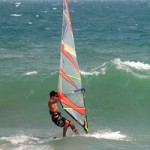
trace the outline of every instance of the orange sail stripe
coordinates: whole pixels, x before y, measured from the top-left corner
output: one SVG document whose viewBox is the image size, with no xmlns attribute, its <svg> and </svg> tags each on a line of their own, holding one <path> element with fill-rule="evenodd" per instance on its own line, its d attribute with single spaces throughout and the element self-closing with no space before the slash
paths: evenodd
<svg viewBox="0 0 150 150">
<path fill-rule="evenodd" d="M 76 62 L 69 53 L 69 52 L 66 51 L 64 45 L 62 44 L 61 48 L 62 52 L 72 63 L 76 68 L 79 74 L 80 74 L 78 64 Z"/>
<path fill-rule="evenodd" d="M 67 75 L 60 67 L 60 75 L 70 83 L 77 89 L 79 88 L 75 85 L 75 84 Z"/>
<path fill-rule="evenodd" d="M 58 90 L 59 100 L 63 103 L 70 107 L 78 112 L 83 115 L 85 115 L 86 111 L 85 112 L 85 107 L 80 107 L 76 105 L 72 102 L 64 95 L 62 93 L 60 90 Z"/>
</svg>

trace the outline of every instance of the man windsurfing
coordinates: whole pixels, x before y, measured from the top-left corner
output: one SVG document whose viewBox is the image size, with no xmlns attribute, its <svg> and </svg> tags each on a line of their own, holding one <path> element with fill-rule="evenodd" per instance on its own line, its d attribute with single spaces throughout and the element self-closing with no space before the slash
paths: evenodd
<svg viewBox="0 0 150 150">
<path fill-rule="evenodd" d="M 70 127 L 72 130 L 76 135 L 79 134 L 76 128 L 75 127 L 74 123 L 67 119 L 61 116 L 61 112 L 60 114 L 58 107 L 57 102 L 60 102 L 59 99 L 58 93 L 54 91 L 51 91 L 50 94 L 50 99 L 48 103 L 49 111 L 50 115 L 51 113 L 51 118 L 52 120 L 57 126 L 62 127 L 63 127 L 63 137 L 65 137 L 67 132 L 68 127 Z"/>
</svg>

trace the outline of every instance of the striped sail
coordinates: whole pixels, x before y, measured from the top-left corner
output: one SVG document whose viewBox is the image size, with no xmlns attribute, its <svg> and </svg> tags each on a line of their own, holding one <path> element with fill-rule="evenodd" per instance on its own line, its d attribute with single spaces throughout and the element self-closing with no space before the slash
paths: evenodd
<svg viewBox="0 0 150 150">
<path fill-rule="evenodd" d="M 70 16 L 70 12 L 68 2 L 68 0 L 63 0 L 63 15 L 62 28 L 61 47 L 60 63 L 59 78 L 58 92 L 61 103 L 65 111 L 66 111 L 83 127 L 86 133 L 88 132 L 88 126 L 86 114 L 86 110 L 84 102 L 84 90 L 82 87 L 80 73 L 79 67 L 78 65 L 76 53 L 74 39 L 72 29 L 72 25 Z"/>
</svg>

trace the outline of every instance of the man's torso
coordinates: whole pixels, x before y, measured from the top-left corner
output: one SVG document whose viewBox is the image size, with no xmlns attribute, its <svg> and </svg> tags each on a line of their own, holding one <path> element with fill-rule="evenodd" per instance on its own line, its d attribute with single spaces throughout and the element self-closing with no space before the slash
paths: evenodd
<svg viewBox="0 0 150 150">
<path fill-rule="evenodd" d="M 49 108 L 49 111 L 54 112 L 58 112 L 58 108 L 57 103 L 53 103 L 52 105 L 51 101 L 51 99 L 48 104 Z"/>
</svg>

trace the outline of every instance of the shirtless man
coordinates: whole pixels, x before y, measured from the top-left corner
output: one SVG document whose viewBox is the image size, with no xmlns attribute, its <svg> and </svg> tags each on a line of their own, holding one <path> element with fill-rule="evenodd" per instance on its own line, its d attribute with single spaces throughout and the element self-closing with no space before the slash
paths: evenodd
<svg viewBox="0 0 150 150">
<path fill-rule="evenodd" d="M 59 98 L 57 92 L 53 91 L 51 91 L 50 94 L 50 99 L 48 103 L 49 111 L 50 115 L 51 113 L 51 118 L 52 120 L 57 126 L 62 127 L 63 127 L 63 137 L 67 136 L 66 135 L 66 134 L 68 127 L 71 127 L 72 131 L 76 134 L 78 134 L 78 132 L 73 123 L 74 122 L 70 122 L 72 121 L 65 119 L 67 118 L 62 117 L 61 114 L 58 109 L 57 102 L 59 102 Z"/>
</svg>

